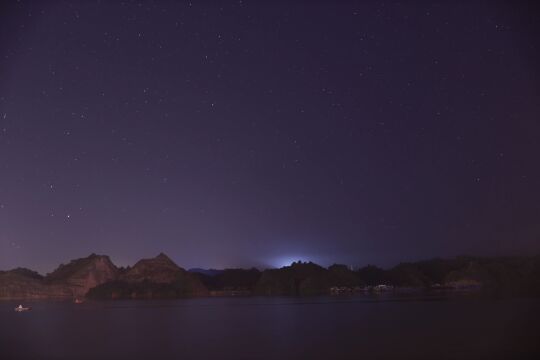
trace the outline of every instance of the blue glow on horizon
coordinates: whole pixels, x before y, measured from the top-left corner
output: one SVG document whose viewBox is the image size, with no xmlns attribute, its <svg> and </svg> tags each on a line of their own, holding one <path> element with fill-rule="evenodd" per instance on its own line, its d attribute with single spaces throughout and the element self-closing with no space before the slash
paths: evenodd
<svg viewBox="0 0 540 360">
<path fill-rule="evenodd" d="M 282 256 L 272 259 L 271 264 L 273 266 L 276 268 L 281 268 L 286 266 L 290 266 L 293 262 L 299 262 L 297 261 L 307 262 L 311 261 L 315 262 L 314 258 L 310 258 L 305 256 L 295 256 L 285 255 L 287 256 Z"/>
</svg>

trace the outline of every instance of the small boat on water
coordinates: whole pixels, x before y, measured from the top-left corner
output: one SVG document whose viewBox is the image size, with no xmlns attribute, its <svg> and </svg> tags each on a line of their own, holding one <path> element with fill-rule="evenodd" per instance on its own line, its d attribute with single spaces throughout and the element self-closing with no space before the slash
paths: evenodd
<svg viewBox="0 0 540 360">
<path fill-rule="evenodd" d="M 74 303 L 77 304 L 81 304 L 85 301 L 84 300 L 77 298 L 75 298 Z"/>
<path fill-rule="evenodd" d="M 20 305 L 14 309 L 17 312 L 22 312 L 31 310 L 31 308 L 29 307 L 24 307 L 21 305 Z"/>
</svg>

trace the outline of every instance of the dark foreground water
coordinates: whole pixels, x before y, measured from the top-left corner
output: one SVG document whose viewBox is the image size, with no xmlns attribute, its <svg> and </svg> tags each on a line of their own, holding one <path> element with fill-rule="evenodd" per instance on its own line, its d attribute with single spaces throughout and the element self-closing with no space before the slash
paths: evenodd
<svg viewBox="0 0 540 360">
<path fill-rule="evenodd" d="M 89 302 L 79 305 L 66 302 L 29 302 L 33 309 L 25 313 L 15 313 L 13 309 L 17 302 L 0 301 L 0 359 L 7 359 L 474 359 L 540 359 L 540 301 L 536 299 L 505 299 L 454 297 L 359 296 L 338 298 L 325 297 L 311 298 L 215 298 L 160 301 L 135 301 Z"/>
</svg>

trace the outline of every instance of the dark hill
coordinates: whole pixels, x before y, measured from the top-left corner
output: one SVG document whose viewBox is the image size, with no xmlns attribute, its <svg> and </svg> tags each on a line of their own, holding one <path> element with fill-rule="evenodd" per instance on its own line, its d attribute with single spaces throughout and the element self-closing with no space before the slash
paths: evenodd
<svg viewBox="0 0 540 360">
<path fill-rule="evenodd" d="M 257 269 L 253 268 L 251 269 L 229 269 L 221 270 L 216 275 L 210 276 L 199 273 L 197 275 L 208 289 L 214 291 L 237 291 L 252 292 L 262 273 Z"/>
<path fill-rule="evenodd" d="M 128 282 L 133 282 L 148 281 L 156 283 L 169 283 L 175 281 L 178 277 L 186 274 L 187 272 L 174 263 L 167 255 L 160 253 L 159 255 L 153 258 L 139 260 L 136 264 L 121 275 L 120 280 Z"/>
<path fill-rule="evenodd" d="M 80 297 L 85 296 L 89 289 L 109 281 L 116 280 L 119 272 L 115 265 L 112 263 L 108 256 L 92 254 L 85 258 L 76 259 L 65 265 L 61 265 L 51 273 L 44 278 L 46 284 L 67 286 L 71 290 L 73 297 Z"/>
<path fill-rule="evenodd" d="M 0 272 L 0 299 L 33 299 L 60 298 L 71 297 L 72 293 L 68 287 L 63 285 L 49 285 L 44 283 L 42 276 L 33 271 L 22 268 L 18 268 L 13 270 Z"/>
<path fill-rule="evenodd" d="M 140 260 L 132 267 L 128 269 L 119 276 L 118 280 L 105 283 L 94 288 L 89 291 L 88 297 L 98 299 L 139 298 L 173 298 L 187 296 L 200 296 L 207 295 L 208 291 L 197 276 L 188 272 L 174 263 L 167 255 L 161 253 L 154 258 Z"/>
<path fill-rule="evenodd" d="M 471 289 L 515 295 L 531 295 L 540 296 L 540 256 L 524 257 L 457 257 L 453 259 L 436 259 L 416 262 L 402 263 L 388 270 L 369 265 L 354 271 L 344 265 L 337 264 L 325 268 L 311 262 L 296 262 L 283 268 L 260 271 L 256 269 L 225 269 L 211 276 L 200 273 L 191 273 L 180 267 L 164 254 L 160 254 L 154 258 L 141 260 L 131 267 L 118 269 L 107 256 L 93 254 L 85 258 L 76 259 L 64 265 L 60 265 L 56 270 L 44 277 L 30 269 L 19 268 L 8 271 L 0 271 L 0 299 L 40 298 L 66 298 L 86 296 L 98 299 L 129 298 L 172 298 L 186 296 L 223 295 L 245 295 L 253 293 L 263 295 L 312 295 L 332 293 L 337 294 L 369 289 L 380 284 L 391 285 L 390 289 L 403 289 L 434 290 Z"/>
<path fill-rule="evenodd" d="M 256 285 L 255 289 L 256 293 L 263 295 L 313 295 L 327 293 L 332 285 L 329 276 L 328 270 L 318 265 L 311 262 L 295 262 L 288 266 L 277 269 L 264 270 Z"/>
</svg>

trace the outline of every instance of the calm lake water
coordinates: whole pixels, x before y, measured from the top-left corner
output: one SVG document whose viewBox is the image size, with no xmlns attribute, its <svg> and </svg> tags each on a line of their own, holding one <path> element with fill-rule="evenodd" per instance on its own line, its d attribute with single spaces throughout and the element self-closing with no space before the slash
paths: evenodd
<svg viewBox="0 0 540 360">
<path fill-rule="evenodd" d="M 540 299 L 494 299 L 461 297 L 373 296 L 300 298 L 264 297 L 186 299 L 181 300 L 89 302 L 79 305 L 66 302 L 52 302 L 48 301 L 25 303 L 33 307 L 31 312 L 17 313 L 12 310 L 18 303 L 11 301 L 0 302 L 0 359 L 322 359 L 515 359 L 540 358 Z"/>
</svg>

